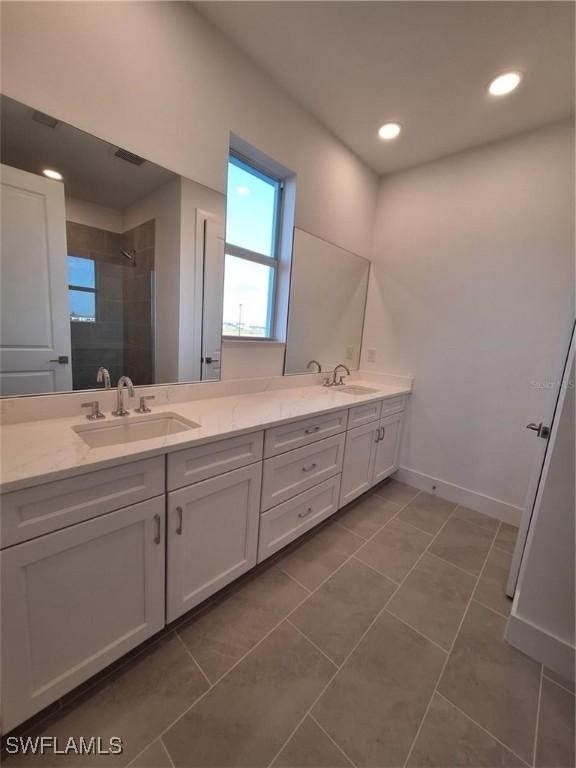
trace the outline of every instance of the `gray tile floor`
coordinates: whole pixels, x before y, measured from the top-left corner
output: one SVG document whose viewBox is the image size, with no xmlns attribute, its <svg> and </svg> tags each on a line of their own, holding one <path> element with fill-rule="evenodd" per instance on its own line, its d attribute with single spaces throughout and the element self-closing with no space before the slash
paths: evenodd
<svg viewBox="0 0 576 768">
<path fill-rule="evenodd" d="M 503 634 L 510 603 L 503 592 L 516 534 L 515 528 L 390 480 L 212 600 L 101 677 L 65 698 L 49 716 L 29 727 L 28 735 L 122 737 L 124 754 L 114 757 L 7 757 L 5 765 L 75 766 L 98 763 L 139 768 L 202 768 L 232 766 L 248 768 L 346 768 L 500 767 L 571 768 L 574 764 L 574 686 L 504 643 Z"/>
</svg>

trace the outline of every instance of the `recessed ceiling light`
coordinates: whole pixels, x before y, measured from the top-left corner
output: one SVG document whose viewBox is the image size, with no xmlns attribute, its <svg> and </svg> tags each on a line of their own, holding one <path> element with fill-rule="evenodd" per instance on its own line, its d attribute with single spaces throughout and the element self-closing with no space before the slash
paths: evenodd
<svg viewBox="0 0 576 768">
<path fill-rule="evenodd" d="M 46 168 L 42 172 L 45 176 L 51 179 L 60 181 L 64 180 L 62 174 L 55 170 Z"/>
<path fill-rule="evenodd" d="M 378 132 L 379 137 L 384 140 L 390 140 L 396 138 L 400 134 L 401 128 L 400 124 L 394 122 L 390 122 L 381 126 Z"/>
<path fill-rule="evenodd" d="M 493 80 L 491 82 L 488 89 L 490 94 L 496 96 L 506 95 L 516 89 L 521 80 L 521 75 L 517 72 L 507 72 L 497 77 Z"/>
<path fill-rule="evenodd" d="M 238 186 L 236 189 L 236 193 L 242 196 L 246 196 L 250 194 L 250 190 L 248 187 L 244 186 Z"/>
</svg>

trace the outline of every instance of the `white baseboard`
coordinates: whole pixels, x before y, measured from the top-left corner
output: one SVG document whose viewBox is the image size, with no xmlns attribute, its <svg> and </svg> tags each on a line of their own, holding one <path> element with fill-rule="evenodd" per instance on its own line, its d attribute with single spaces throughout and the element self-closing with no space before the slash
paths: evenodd
<svg viewBox="0 0 576 768">
<path fill-rule="evenodd" d="M 506 628 L 505 637 L 508 643 L 532 658 L 537 660 L 569 681 L 574 679 L 575 661 L 575 647 L 563 640 L 547 632 L 541 627 L 535 625 L 522 617 L 515 614 L 513 609 Z"/>
<path fill-rule="evenodd" d="M 510 524 L 519 526 L 524 509 L 498 499 L 476 492 L 405 467 L 400 467 L 398 471 L 394 474 L 394 478 L 425 491 L 432 492 L 450 501 L 470 508 Z"/>
</svg>

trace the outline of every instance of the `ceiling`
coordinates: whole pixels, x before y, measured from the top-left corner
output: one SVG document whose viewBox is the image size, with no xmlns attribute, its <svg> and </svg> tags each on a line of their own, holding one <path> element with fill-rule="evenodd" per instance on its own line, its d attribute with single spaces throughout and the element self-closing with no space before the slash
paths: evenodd
<svg viewBox="0 0 576 768">
<path fill-rule="evenodd" d="M 392 172 L 568 117 L 574 112 L 574 4 L 570 2 L 201 2 L 194 5 L 277 81 L 287 92 L 379 174 Z M 514 69 L 522 72 L 525 79 L 514 93 L 498 98 L 487 95 L 486 84 L 499 73 Z M 378 127 L 386 121 L 399 121 L 404 129 L 397 140 L 383 143 L 377 136 Z"/>
<path fill-rule="evenodd" d="M 148 161 L 138 166 L 119 158 L 115 154 L 118 147 L 60 121 L 53 129 L 33 119 L 34 109 L 3 95 L 0 100 L 0 126 L 2 163 L 38 174 L 45 168 L 55 169 L 63 175 L 66 196 L 122 211 L 150 194 L 177 175 Z"/>
</svg>

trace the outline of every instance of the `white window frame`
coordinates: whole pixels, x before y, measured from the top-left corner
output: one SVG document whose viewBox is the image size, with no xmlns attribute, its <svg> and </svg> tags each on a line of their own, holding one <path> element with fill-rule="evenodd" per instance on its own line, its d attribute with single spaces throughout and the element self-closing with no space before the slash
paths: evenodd
<svg viewBox="0 0 576 768">
<path fill-rule="evenodd" d="M 272 255 L 268 256 L 225 241 L 225 254 L 270 267 L 272 271 L 267 308 L 267 335 L 261 336 L 223 334 L 223 340 L 239 340 L 255 342 L 262 341 L 275 341 L 276 308 L 279 260 L 279 243 L 282 217 L 284 184 L 283 179 L 277 177 L 259 167 L 254 162 L 235 151 L 230 151 L 228 161 L 233 163 L 267 182 L 273 181 L 277 186 L 273 225 L 272 248 Z"/>
</svg>

